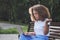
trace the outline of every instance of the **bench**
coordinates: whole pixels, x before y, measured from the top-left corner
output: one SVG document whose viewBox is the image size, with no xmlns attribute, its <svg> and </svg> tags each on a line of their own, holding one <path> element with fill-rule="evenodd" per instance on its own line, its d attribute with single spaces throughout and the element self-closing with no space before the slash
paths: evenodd
<svg viewBox="0 0 60 40">
<path fill-rule="evenodd" d="M 57 26 L 56 23 L 54 25 L 53 22 L 52 22 L 50 27 L 49 30 L 50 30 L 50 36 L 49 36 L 49 40 L 55 40 L 55 39 L 60 39 L 60 24 L 59 23 L 57 23 Z M 34 28 L 34 22 L 30 22 L 28 26 L 28 32 L 33 32 L 34 30 L 33 28 Z M 59 24 L 59 25 L 58 25 Z M 54 26 L 55 25 L 55 26 Z"/>
</svg>

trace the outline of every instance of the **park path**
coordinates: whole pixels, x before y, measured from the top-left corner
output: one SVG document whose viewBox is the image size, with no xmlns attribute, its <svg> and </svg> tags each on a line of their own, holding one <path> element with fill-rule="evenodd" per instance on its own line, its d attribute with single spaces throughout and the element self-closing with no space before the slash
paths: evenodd
<svg viewBox="0 0 60 40">
<path fill-rule="evenodd" d="M 18 34 L 0 34 L 0 40 L 18 40 Z"/>
<path fill-rule="evenodd" d="M 18 25 L 7 23 L 0 23 L 0 27 L 2 27 L 2 29 L 6 29 L 13 28 L 17 28 L 18 32 L 21 33 L 22 32 L 22 28 L 20 27 L 24 27 L 22 25 Z M 0 34 L 0 40 L 18 40 L 18 35 L 20 34 Z"/>
<path fill-rule="evenodd" d="M 13 24 L 7 23 L 0 23 L 0 27 L 3 29 L 15 28 L 17 28 L 18 32 L 21 33 L 22 31 L 22 27 L 24 26 L 20 25 Z"/>
</svg>

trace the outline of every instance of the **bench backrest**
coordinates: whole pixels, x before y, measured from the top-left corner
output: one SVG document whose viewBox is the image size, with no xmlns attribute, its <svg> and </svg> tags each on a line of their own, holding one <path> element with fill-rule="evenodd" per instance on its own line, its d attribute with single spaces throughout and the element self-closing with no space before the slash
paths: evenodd
<svg viewBox="0 0 60 40">
<path fill-rule="evenodd" d="M 49 39 L 52 40 L 56 39 L 60 39 L 60 26 L 49 26 L 50 28 L 49 27 L 50 33 Z M 29 23 L 28 32 L 33 32 L 34 31 L 33 27 L 34 29 L 34 22 L 31 22 Z"/>
</svg>

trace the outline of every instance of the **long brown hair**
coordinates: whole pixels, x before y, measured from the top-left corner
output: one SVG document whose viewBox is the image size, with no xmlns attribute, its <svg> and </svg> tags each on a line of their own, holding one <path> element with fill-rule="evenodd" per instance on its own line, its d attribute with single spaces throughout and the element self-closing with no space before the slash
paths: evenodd
<svg viewBox="0 0 60 40">
<path fill-rule="evenodd" d="M 50 13 L 47 7 L 43 5 L 38 4 L 36 5 L 35 5 L 29 8 L 29 12 L 31 16 L 32 14 L 31 19 L 32 21 L 36 20 L 33 14 L 33 10 L 37 11 L 40 16 L 41 16 L 45 19 L 46 18 L 50 18 L 50 16 L 51 18 Z"/>
</svg>

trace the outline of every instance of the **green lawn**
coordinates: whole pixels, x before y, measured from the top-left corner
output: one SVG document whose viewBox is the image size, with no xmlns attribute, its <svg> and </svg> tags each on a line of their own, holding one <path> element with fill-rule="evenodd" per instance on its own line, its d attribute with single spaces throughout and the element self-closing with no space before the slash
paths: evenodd
<svg viewBox="0 0 60 40">
<path fill-rule="evenodd" d="M 18 34 L 18 32 L 16 28 L 11 28 L 7 29 L 0 29 L 0 34 Z"/>
<path fill-rule="evenodd" d="M 18 28 L 14 28 L 4 29 L 0 28 L 0 34 L 18 34 L 19 33 L 17 29 Z M 29 25 L 22 25 L 23 32 L 27 32 L 28 26 Z"/>
</svg>

